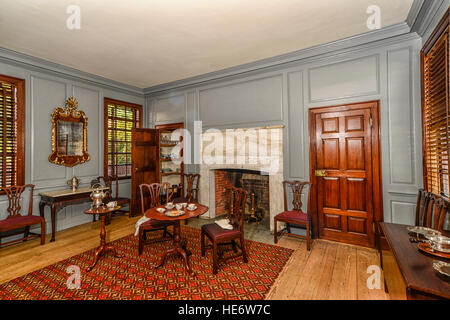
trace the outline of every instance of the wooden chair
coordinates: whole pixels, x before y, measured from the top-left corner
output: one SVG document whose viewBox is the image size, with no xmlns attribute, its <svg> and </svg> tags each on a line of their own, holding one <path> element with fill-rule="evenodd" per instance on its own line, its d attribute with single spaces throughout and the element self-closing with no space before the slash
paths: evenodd
<svg viewBox="0 0 450 320">
<path fill-rule="evenodd" d="M 42 246 L 45 242 L 45 220 L 40 216 L 32 215 L 34 184 L 27 184 L 20 186 L 13 186 L 6 188 L 0 187 L 0 191 L 4 191 L 8 197 L 9 205 L 7 211 L 8 211 L 8 215 L 6 219 L 0 221 L 0 232 L 7 232 L 19 229 L 25 228 L 24 237 L 20 239 L 13 240 L 3 243 L 0 242 L 0 246 L 28 240 L 33 238 L 40 237 Z M 23 193 L 27 188 L 29 192 L 28 215 L 21 215 L 21 198 Z M 41 224 L 41 234 L 37 234 L 30 232 L 30 227 L 37 224 Z M 1 237 L 5 237 L 22 233 L 22 231 L 9 234 Z"/>
<path fill-rule="evenodd" d="M 166 198 L 166 203 L 170 201 L 172 195 L 169 195 L 169 183 L 158 184 L 160 183 L 155 183 L 151 184 L 143 184 L 139 185 L 141 197 L 141 212 L 143 216 L 146 210 L 161 205 L 161 191 L 164 191 Z M 163 230 L 163 236 L 161 240 L 170 240 L 168 239 L 164 239 L 168 233 L 172 239 L 172 235 L 167 231 L 167 227 L 173 226 L 174 222 L 172 221 L 159 221 L 154 219 L 150 219 L 150 220 L 140 225 L 139 232 L 139 239 L 138 254 L 141 255 L 142 254 L 144 245 L 155 242 L 156 241 L 147 241 L 147 233 L 156 231 Z M 147 191 L 147 195 L 144 193 Z"/>
<path fill-rule="evenodd" d="M 198 188 L 199 184 L 200 174 L 182 174 L 183 180 L 186 184 L 183 184 L 182 195 L 181 197 L 174 198 L 173 201 L 175 203 L 182 203 L 184 202 L 189 203 L 191 202 L 198 203 Z"/>
<path fill-rule="evenodd" d="M 308 196 L 308 208 L 306 213 L 302 211 L 301 207 L 302 207 L 301 195 L 304 187 L 307 185 L 311 186 L 309 182 L 295 181 L 283 181 L 284 201 L 284 209 L 285 211 L 275 216 L 274 221 L 274 243 L 276 244 L 278 240 L 278 234 L 277 223 L 282 222 L 286 223 L 287 232 L 281 232 L 289 235 L 299 237 L 307 240 L 307 250 L 310 250 L 310 241 L 311 219 L 311 215 L 308 213 L 310 201 Z M 306 236 L 299 235 L 291 233 L 291 226 L 302 226 L 306 227 Z M 287 199 L 287 186 L 290 186 L 293 194 L 293 209 L 288 211 Z"/>
<path fill-rule="evenodd" d="M 226 260 L 237 257 L 242 255 L 244 262 L 247 263 L 248 259 L 245 248 L 243 223 L 244 221 L 246 202 L 248 195 L 247 191 L 234 187 L 229 188 L 231 204 L 229 214 L 228 212 L 227 217 L 234 229 L 230 230 L 224 229 L 215 223 L 203 225 L 201 229 L 201 252 L 202 256 L 205 256 L 206 249 L 205 236 L 209 239 L 212 244 L 213 252 L 213 269 L 212 267 L 213 274 L 217 274 L 219 262 L 219 258 L 218 245 L 231 245 L 235 254 L 227 257 L 222 260 Z M 240 246 L 234 241 L 239 238 Z M 239 253 L 236 247 L 239 247 L 240 251 Z"/>
<path fill-rule="evenodd" d="M 416 208 L 415 225 L 418 226 L 423 226 L 425 225 L 427 210 L 428 210 L 428 206 L 431 194 L 427 192 L 427 191 L 423 189 L 419 189 L 417 200 Z"/>
<path fill-rule="evenodd" d="M 443 231 L 445 219 L 450 207 L 449 202 L 440 196 L 434 194 L 430 194 L 428 205 L 427 207 L 426 214 L 424 218 L 424 226 L 435 229 L 439 231 Z"/>
</svg>

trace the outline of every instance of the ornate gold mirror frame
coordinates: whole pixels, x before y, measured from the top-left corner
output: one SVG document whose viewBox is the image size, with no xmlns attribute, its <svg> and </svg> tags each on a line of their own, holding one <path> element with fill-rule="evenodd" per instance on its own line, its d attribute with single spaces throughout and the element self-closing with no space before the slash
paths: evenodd
<svg viewBox="0 0 450 320">
<path fill-rule="evenodd" d="M 86 162 L 90 160 L 90 156 L 87 152 L 87 118 L 84 112 L 77 109 L 78 103 L 74 97 L 70 97 L 65 104 L 65 109 L 57 107 L 52 114 L 52 153 L 49 157 L 49 161 L 56 164 L 71 167 Z"/>
</svg>

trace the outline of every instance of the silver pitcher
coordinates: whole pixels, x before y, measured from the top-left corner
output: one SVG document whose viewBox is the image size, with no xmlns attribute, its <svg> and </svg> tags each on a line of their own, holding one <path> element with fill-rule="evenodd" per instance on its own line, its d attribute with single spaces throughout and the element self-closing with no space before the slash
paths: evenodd
<svg viewBox="0 0 450 320">
<path fill-rule="evenodd" d="M 74 177 L 67 181 L 67 184 L 71 187 L 73 192 L 75 192 L 79 184 L 79 180 L 78 178 L 74 176 Z"/>
<path fill-rule="evenodd" d="M 94 208 L 98 208 L 103 206 L 103 199 L 108 195 L 99 189 L 94 189 L 96 190 L 93 190 L 90 196 L 93 202 L 92 207 Z"/>
</svg>

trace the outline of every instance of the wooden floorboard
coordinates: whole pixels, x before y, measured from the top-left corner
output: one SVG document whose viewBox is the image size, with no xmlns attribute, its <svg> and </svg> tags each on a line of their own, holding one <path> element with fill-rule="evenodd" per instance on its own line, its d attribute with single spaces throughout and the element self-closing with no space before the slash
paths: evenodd
<svg viewBox="0 0 450 320">
<path fill-rule="evenodd" d="M 311 251 L 307 251 L 305 241 L 293 237 L 283 236 L 279 241 L 278 245 L 295 250 L 290 259 L 267 295 L 266 299 L 277 300 L 302 299 L 365 300 L 388 299 L 388 295 L 384 291 L 384 282 L 381 278 L 381 289 L 368 290 L 366 283 L 368 276 L 367 267 L 371 265 L 379 265 L 379 258 L 376 250 L 322 240 L 313 240 L 311 247 Z M 99 240 L 100 222 L 85 224 L 65 230 L 56 233 L 56 242 L 49 243 L 50 235 L 46 236 L 46 244 L 42 247 L 38 238 L 33 240 L 8 247 L 0 248 L 0 284 L 70 257 L 98 246 Z M 113 218 L 111 223 L 107 228 L 107 241 L 112 241 L 133 233 L 135 224 L 139 217 L 131 218 L 122 216 Z"/>
</svg>

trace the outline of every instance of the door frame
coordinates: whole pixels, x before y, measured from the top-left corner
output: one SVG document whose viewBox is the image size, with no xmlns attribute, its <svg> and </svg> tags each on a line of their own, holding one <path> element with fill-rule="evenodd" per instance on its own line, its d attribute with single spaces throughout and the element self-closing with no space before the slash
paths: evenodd
<svg viewBox="0 0 450 320">
<path fill-rule="evenodd" d="M 324 113 L 349 111 L 361 109 L 367 109 L 369 106 L 372 119 L 372 152 L 373 202 L 373 210 L 374 232 L 375 239 L 377 239 L 377 232 L 378 228 L 376 228 L 377 223 L 383 221 L 383 209 L 382 186 L 381 159 L 380 120 L 380 100 L 362 102 L 323 107 L 313 108 L 309 109 L 309 131 L 310 147 L 309 151 L 310 175 L 310 179 L 312 186 L 310 191 L 311 195 L 310 210 L 312 218 L 312 233 L 314 238 L 319 238 L 318 209 L 318 203 L 317 180 L 315 175 L 316 165 L 316 153 L 312 151 L 316 149 L 316 140 L 315 131 L 316 123 L 315 119 L 317 114 Z"/>
</svg>

